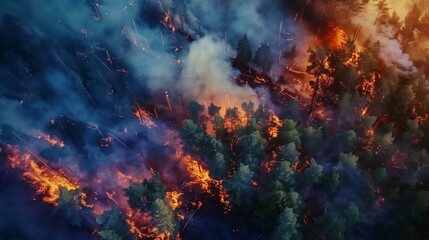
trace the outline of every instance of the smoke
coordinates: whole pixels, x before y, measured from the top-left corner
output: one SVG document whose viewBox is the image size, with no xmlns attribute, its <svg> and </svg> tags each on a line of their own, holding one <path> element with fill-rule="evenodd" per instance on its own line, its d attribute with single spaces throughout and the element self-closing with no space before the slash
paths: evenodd
<svg viewBox="0 0 429 240">
<path fill-rule="evenodd" d="M 187 96 L 209 104 L 212 102 L 225 106 L 239 106 L 241 102 L 250 100 L 257 102 L 256 94 L 248 87 L 240 87 L 235 84 L 233 79 L 234 73 L 231 66 L 230 60 L 225 53 L 225 43 L 221 40 L 215 40 L 215 38 L 210 36 L 206 36 L 191 44 L 188 54 L 185 59 L 185 68 L 181 77 L 181 89 Z"/>
<path fill-rule="evenodd" d="M 395 37 L 395 33 L 392 27 L 377 24 L 378 12 L 377 6 L 373 4 L 368 4 L 365 10 L 351 18 L 353 24 L 362 28 L 359 37 L 362 41 L 360 42 L 368 42 L 370 46 L 376 43 L 380 43 L 380 49 L 379 56 L 387 65 L 398 67 L 398 71 L 406 75 L 416 74 L 417 70 L 409 55 L 402 50 L 402 46 Z"/>
<path fill-rule="evenodd" d="M 182 13 L 169 0 L 125 1 L 102 0 L 80 1 L 58 1 L 46 0 L 41 2 L 29 1 L 4 1 L 0 10 L 0 32 L 2 39 L 0 46 L 0 145 L 15 144 L 42 157 L 56 166 L 69 171 L 79 179 L 83 187 L 100 200 L 99 207 L 107 209 L 113 204 L 113 200 L 106 200 L 105 193 L 121 195 L 123 188 L 133 181 L 139 181 L 151 175 L 148 162 L 166 172 L 174 172 L 173 162 L 169 158 L 171 154 L 165 145 L 166 139 L 171 138 L 168 128 L 159 120 L 155 128 L 142 127 L 136 117 L 132 114 L 136 104 L 162 109 L 165 104 L 159 100 L 159 92 L 181 93 L 187 99 L 195 98 L 208 106 L 212 101 L 222 107 L 238 106 L 244 101 L 258 102 L 258 96 L 248 87 L 239 87 L 234 82 L 238 73 L 231 68 L 231 58 L 235 53 L 234 49 L 240 37 L 245 33 L 250 38 L 253 54 L 262 41 L 269 44 L 273 53 L 283 52 L 291 48 L 279 36 L 279 24 L 283 21 L 283 32 L 288 31 L 289 24 L 292 20 L 280 0 L 266 4 L 262 1 L 252 1 L 245 4 L 241 1 L 189 1 Z M 26 212 L 35 213 L 28 218 L 37 223 L 37 217 L 48 213 L 53 215 L 45 224 L 53 226 L 61 216 L 50 208 L 35 211 L 37 201 L 30 205 L 15 199 L 19 203 L 12 206 L 20 211 L 11 211 L 7 202 L 20 190 L 29 193 L 22 198 L 30 198 L 33 192 L 18 185 L 13 192 L 9 188 L 0 195 L 0 215 L 6 219 L 14 219 L 5 225 L 0 225 L 0 232 L 9 227 L 21 229 L 27 235 L 32 231 L 42 239 L 59 238 L 66 235 L 71 238 L 86 239 L 68 225 L 49 236 L 52 227 L 28 225 L 27 219 L 18 219 L 13 215 L 25 216 Z M 52 146 L 47 142 L 35 136 L 41 133 L 48 134 L 64 142 L 65 147 Z M 172 13 L 169 22 L 162 24 L 167 12 Z M 133 179 L 123 176 L 117 176 L 118 172 L 137 177 Z M 10 179 L 1 179 L 0 183 L 5 185 Z M 167 182 L 177 180 L 166 176 Z M 175 32 L 169 25 L 170 21 L 175 26 Z"/>
</svg>

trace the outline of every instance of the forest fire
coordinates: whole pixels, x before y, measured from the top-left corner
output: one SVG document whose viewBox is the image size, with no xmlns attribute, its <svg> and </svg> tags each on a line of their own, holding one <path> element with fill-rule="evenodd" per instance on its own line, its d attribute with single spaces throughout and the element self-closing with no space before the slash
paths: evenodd
<svg viewBox="0 0 429 240">
<path fill-rule="evenodd" d="M 169 202 L 170 206 L 173 211 L 175 210 L 183 204 L 179 198 L 184 194 L 176 191 L 166 192 L 166 196 Z"/>
<path fill-rule="evenodd" d="M 233 131 L 239 126 L 243 127 L 247 125 L 248 121 L 248 117 L 244 111 L 240 109 L 236 108 L 232 109 L 225 108 L 221 108 L 220 113 L 220 114 L 224 119 L 224 125 L 225 129 L 229 132 Z"/>
<path fill-rule="evenodd" d="M 60 193 L 61 186 L 68 190 L 77 190 L 80 186 L 74 183 L 62 173 L 58 170 L 55 170 L 49 167 L 45 163 L 41 164 L 36 162 L 41 162 L 41 160 L 36 160 L 34 157 L 27 153 L 20 153 L 18 147 L 10 145 L 7 145 L 7 150 L 11 152 L 8 158 L 12 168 L 17 168 L 22 171 L 23 171 L 22 175 L 24 179 L 35 186 L 37 190 L 36 193 L 42 195 L 42 200 L 55 206 L 58 205 L 57 200 L 60 196 L 61 192 Z M 85 201 L 86 193 L 82 199 Z M 88 204 L 85 202 L 85 205 L 90 205 Z"/>
<path fill-rule="evenodd" d="M 287 1 L 215 1 L 211 0 L 105 1 L 100 0 L 38 4 L 28 0 L 6 2 L 0 12 L 0 32 L 3 39 L 0 43 L 0 141 L 0 168 L 5 170 L 0 176 L 0 239 L 78 239 L 125 240 L 221 239 L 427 239 L 429 216 L 429 84 L 428 44 L 429 34 L 429 5 L 425 0 Z"/>
<path fill-rule="evenodd" d="M 270 128 L 269 126 L 268 132 L 271 138 L 277 138 L 278 134 L 278 128 L 282 126 L 283 126 L 283 124 L 281 120 L 280 120 L 278 116 L 272 114 L 271 116 L 270 114 L 269 122 Z"/>
<path fill-rule="evenodd" d="M 347 33 L 332 22 L 329 22 L 327 25 L 325 30 L 323 30 L 319 33 L 319 37 L 321 44 L 322 45 L 327 43 L 329 47 L 333 49 L 339 49 L 343 47 L 343 46 L 346 42 L 348 38 Z"/>
<path fill-rule="evenodd" d="M 189 182 L 187 182 L 187 185 L 191 186 L 196 185 L 200 186 L 203 191 L 207 193 L 211 193 L 210 189 L 210 185 L 212 184 L 214 180 L 210 177 L 209 172 L 209 171 L 202 166 L 199 162 L 199 161 L 193 158 L 190 155 L 186 154 L 184 156 L 181 150 L 177 150 L 176 155 L 180 162 L 185 166 L 187 171 L 189 175 L 193 180 Z"/>
<path fill-rule="evenodd" d="M 138 106 L 137 105 L 135 112 L 134 110 L 134 114 L 138 119 L 141 125 L 145 126 L 149 128 L 150 128 L 157 125 L 156 124 L 153 120 L 152 121 L 151 114 Z"/>
</svg>

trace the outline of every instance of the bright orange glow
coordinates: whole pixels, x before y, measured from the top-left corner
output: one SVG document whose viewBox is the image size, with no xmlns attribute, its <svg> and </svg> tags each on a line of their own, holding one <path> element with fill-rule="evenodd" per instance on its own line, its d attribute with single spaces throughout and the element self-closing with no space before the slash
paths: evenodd
<svg viewBox="0 0 429 240">
<path fill-rule="evenodd" d="M 238 117 L 237 119 L 226 116 L 226 111 L 223 107 L 219 112 L 220 116 L 224 119 L 224 128 L 230 133 L 234 131 L 239 126 L 244 127 L 248 125 L 248 117 L 244 111 L 240 109 L 237 109 L 237 113 Z"/>
<path fill-rule="evenodd" d="M 365 116 L 369 107 L 369 106 L 366 107 L 361 110 L 361 116 Z"/>
<path fill-rule="evenodd" d="M 166 196 L 168 200 L 170 207 L 173 211 L 175 210 L 182 205 L 182 203 L 179 198 L 184 194 L 176 191 L 172 191 L 170 192 L 166 192 Z"/>
<path fill-rule="evenodd" d="M 61 141 L 54 137 L 51 137 L 51 136 L 47 134 L 42 133 L 35 137 L 39 138 L 37 139 L 42 139 L 48 142 L 53 146 L 58 146 L 62 148 L 65 146 L 63 141 Z"/>
<path fill-rule="evenodd" d="M 56 206 L 58 205 L 57 200 L 60 196 L 60 188 L 63 187 L 69 190 L 76 190 L 80 187 L 75 183 L 71 182 L 66 176 L 59 171 L 54 170 L 45 164 L 42 164 L 42 160 L 36 162 L 36 159 L 27 153 L 20 153 L 18 148 L 11 145 L 7 145 L 8 150 L 12 153 L 7 157 L 12 167 L 13 168 L 17 168 L 23 171 L 22 175 L 26 181 L 34 185 L 37 189 L 36 193 L 43 196 L 42 200 L 45 202 L 50 203 Z M 86 201 L 86 194 L 82 196 L 82 203 L 86 206 L 90 206 Z"/>
<path fill-rule="evenodd" d="M 371 74 L 371 78 L 369 79 L 365 79 L 363 83 L 359 86 L 357 87 L 361 88 L 362 94 L 367 97 L 367 98 L 370 102 L 374 97 L 375 95 L 375 91 L 376 75 L 378 75 L 374 72 L 372 73 Z"/>
<path fill-rule="evenodd" d="M 190 186 L 195 185 L 199 185 L 204 192 L 210 193 L 210 185 L 214 180 L 210 177 L 209 172 L 209 171 L 202 166 L 197 160 L 186 154 L 187 155 L 180 155 L 178 156 L 182 164 L 184 164 L 189 175 L 193 180 L 186 184 Z M 177 151 L 180 152 L 182 151 Z"/>
<path fill-rule="evenodd" d="M 171 29 L 172 32 L 175 32 L 175 28 L 172 22 L 171 18 L 171 14 L 168 10 L 166 13 L 165 11 L 165 15 L 162 21 L 160 21 L 167 29 Z"/>
<path fill-rule="evenodd" d="M 150 128 L 157 125 L 156 124 L 153 120 L 152 121 L 151 114 L 144 110 L 139 107 L 136 107 L 138 108 L 134 111 L 134 115 L 139 119 L 140 124 L 149 128 Z"/>
<path fill-rule="evenodd" d="M 328 23 L 329 30 L 327 35 L 323 36 L 325 38 L 322 40 L 328 44 L 330 48 L 338 49 L 342 48 L 342 47 L 347 40 L 348 37 L 344 30 L 343 30 L 336 26 L 331 22 Z"/>
<path fill-rule="evenodd" d="M 429 119 L 429 113 L 425 113 L 424 115 L 420 115 L 417 113 L 417 109 L 416 105 L 413 105 L 411 109 L 412 111 L 412 116 L 419 121 L 419 124 L 423 124 L 425 122 Z M 419 102 L 418 105 L 423 105 L 423 103 Z"/>
<path fill-rule="evenodd" d="M 275 115 L 271 114 L 268 121 L 269 126 L 270 126 L 268 130 L 269 135 L 273 138 L 277 138 L 278 134 L 278 128 L 282 126 L 283 126 L 283 122 Z"/>
</svg>

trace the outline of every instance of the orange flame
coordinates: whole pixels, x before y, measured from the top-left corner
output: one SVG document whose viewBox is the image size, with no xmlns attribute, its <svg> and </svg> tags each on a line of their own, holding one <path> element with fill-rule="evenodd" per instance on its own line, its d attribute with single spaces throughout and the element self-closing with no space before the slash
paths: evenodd
<svg viewBox="0 0 429 240">
<path fill-rule="evenodd" d="M 226 117 L 226 111 L 223 107 L 219 112 L 220 116 L 224 119 L 224 126 L 228 133 L 229 132 L 230 133 L 234 131 L 237 127 L 238 126 L 245 127 L 248 123 L 248 117 L 244 111 L 240 109 L 237 109 L 237 111 L 238 119 L 235 119 Z"/>
<path fill-rule="evenodd" d="M 182 205 L 182 203 L 179 198 L 180 198 L 181 195 L 183 195 L 183 193 L 180 193 L 176 191 L 172 191 L 170 192 L 166 192 L 166 196 L 168 200 L 170 206 L 173 211 L 175 210 Z"/>
<path fill-rule="evenodd" d="M 42 133 L 37 136 L 35 136 L 39 139 L 43 139 L 50 143 L 53 146 L 58 146 L 62 148 L 65 146 L 64 142 L 59 140 L 58 139 L 47 134 Z"/>
<path fill-rule="evenodd" d="M 80 186 L 74 183 L 73 183 L 63 174 L 59 171 L 56 171 L 49 167 L 45 164 L 40 164 L 36 162 L 30 154 L 26 153 L 21 154 L 17 147 L 11 145 L 7 145 L 7 149 L 11 151 L 11 155 L 8 156 L 8 161 L 9 159 L 12 168 L 17 168 L 25 172 L 22 175 L 24 178 L 26 180 L 37 187 L 37 194 L 43 195 L 42 200 L 55 206 L 58 206 L 57 200 L 60 196 L 60 188 L 64 187 L 68 190 L 77 190 Z M 86 194 L 82 196 L 82 204 L 86 206 L 90 206 L 86 201 Z"/>
<path fill-rule="evenodd" d="M 344 30 L 343 30 L 336 26 L 331 22 L 329 22 L 328 25 L 329 29 L 328 33 L 324 36 L 324 42 L 328 43 L 329 47 L 331 48 L 338 49 L 342 47 L 346 41 L 348 36 L 347 35 Z"/>
<path fill-rule="evenodd" d="M 156 124 L 153 120 L 152 121 L 151 114 L 144 110 L 139 107 L 136 107 L 138 108 L 134 111 L 134 115 L 139 119 L 140 124 L 149 128 L 150 128 L 157 125 Z"/>
<path fill-rule="evenodd" d="M 168 10 L 166 13 L 165 11 L 165 15 L 162 21 L 160 21 L 167 29 L 171 29 L 172 32 L 176 32 L 174 31 L 176 30 L 171 20 L 171 14 Z"/>
<path fill-rule="evenodd" d="M 268 121 L 269 126 L 270 126 L 268 130 L 269 136 L 273 138 L 277 138 L 279 130 L 277 129 L 282 126 L 283 126 L 283 122 L 280 120 L 278 116 L 271 114 Z"/>
</svg>

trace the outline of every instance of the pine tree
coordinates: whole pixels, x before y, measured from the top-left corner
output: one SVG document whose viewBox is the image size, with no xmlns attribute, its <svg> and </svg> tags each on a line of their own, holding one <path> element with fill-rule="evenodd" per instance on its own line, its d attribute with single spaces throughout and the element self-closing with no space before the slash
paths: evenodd
<svg viewBox="0 0 429 240">
<path fill-rule="evenodd" d="M 268 46 L 265 42 L 263 44 L 262 42 L 255 55 L 254 61 L 257 66 L 261 68 L 262 72 L 263 75 L 267 75 L 270 72 L 271 68 L 271 67 L 274 62 L 272 58 L 273 57 L 270 48 L 269 44 Z"/>
<path fill-rule="evenodd" d="M 252 58 L 252 54 L 250 44 L 246 34 L 245 33 L 239 41 L 236 48 L 237 54 L 236 59 L 238 63 L 247 65 L 251 60 Z"/>
</svg>

